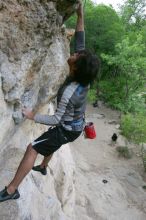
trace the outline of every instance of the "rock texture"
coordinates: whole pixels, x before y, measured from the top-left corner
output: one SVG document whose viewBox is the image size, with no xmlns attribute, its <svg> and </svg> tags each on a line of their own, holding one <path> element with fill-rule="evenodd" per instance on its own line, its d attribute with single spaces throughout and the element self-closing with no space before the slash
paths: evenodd
<svg viewBox="0 0 146 220">
<path fill-rule="evenodd" d="M 24 119 L 21 110 L 23 106 L 37 110 L 39 109 L 47 114 L 48 108 L 52 110 L 52 107 L 44 106 L 55 97 L 58 87 L 63 81 L 68 73 L 68 66 L 66 61 L 69 55 L 69 42 L 66 36 L 66 32 L 63 23 L 75 10 L 79 0 L 8 0 L 4 1 L 0 0 L 0 134 L 0 173 L 1 179 L 0 184 L 0 188 L 7 184 L 14 174 L 17 166 L 23 154 L 26 147 L 30 142 L 48 128 L 47 127 L 33 124 L 34 123 Z M 21 189 L 21 198 L 19 201 L 9 202 L 0 206 L 0 220 L 20 219 L 25 220 L 29 219 L 34 220 L 58 220 L 68 218 L 73 219 L 73 205 L 74 189 L 73 185 L 74 167 L 68 146 L 65 146 L 61 151 L 54 156 L 51 167 L 49 168 L 50 172 L 47 177 L 43 177 L 38 174 L 31 173 L 25 180 Z"/>
</svg>

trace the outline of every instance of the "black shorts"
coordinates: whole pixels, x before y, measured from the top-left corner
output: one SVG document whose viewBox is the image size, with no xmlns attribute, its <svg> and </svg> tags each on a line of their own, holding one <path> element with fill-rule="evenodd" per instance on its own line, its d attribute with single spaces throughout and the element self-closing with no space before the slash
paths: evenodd
<svg viewBox="0 0 146 220">
<path fill-rule="evenodd" d="M 48 129 L 48 131 L 44 133 L 38 138 L 33 142 L 32 143 L 32 147 L 39 153 L 44 156 L 48 156 L 58 150 L 62 145 L 73 141 L 80 136 L 81 132 L 82 131 L 69 131 L 65 130 L 62 126 L 55 126 L 57 127 L 52 127 Z"/>
</svg>

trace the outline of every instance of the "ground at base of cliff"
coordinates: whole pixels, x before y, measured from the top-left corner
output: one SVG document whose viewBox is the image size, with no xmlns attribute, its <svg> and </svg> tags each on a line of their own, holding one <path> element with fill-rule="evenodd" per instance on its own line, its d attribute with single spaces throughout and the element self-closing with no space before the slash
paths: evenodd
<svg viewBox="0 0 146 220">
<path fill-rule="evenodd" d="M 76 219 L 85 220 L 146 220 L 146 191 L 143 187 L 146 183 L 145 173 L 141 156 L 141 147 L 128 142 L 120 133 L 120 115 L 119 113 L 108 108 L 101 102 L 98 107 L 94 108 L 91 104 L 87 106 L 86 121 L 90 121 L 94 122 L 97 135 L 96 139 L 85 139 L 83 135 L 71 145 L 71 149 L 76 165 L 75 183 L 76 193 Z M 115 149 L 120 146 L 127 146 L 132 153 L 132 157 L 128 159 L 121 155 L 119 157 L 119 152 Z M 115 143 L 110 139 L 115 132 L 118 136 L 116 143 Z"/>
</svg>

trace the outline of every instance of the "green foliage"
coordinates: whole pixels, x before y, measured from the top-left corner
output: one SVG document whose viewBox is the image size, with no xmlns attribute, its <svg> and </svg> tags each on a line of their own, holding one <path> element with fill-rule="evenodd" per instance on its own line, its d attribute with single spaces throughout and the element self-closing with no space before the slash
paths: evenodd
<svg viewBox="0 0 146 220">
<path fill-rule="evenodd" d="M 141 35 L 137 35 L 137 37 L 134 43 L 132 45 L 128 37 L 127 37 L 121 41 L 123 42 L 117 44 L 116 47 L 116 54 L 114 55 L 110 55 L 102 54 L 102 58 L 108 63 L 108 65 L 113 67 L 119 70 L 114 73 L 116 73 L 115 77 L 110 79 L 104 83 L 101 83 L 101 89 L 105 96 L 106 100 L 113 104 L 113 106 L 123 111 L 132 111 L 138 103 L 144 103 L 144 100 L 140 97 L 138 97 L 139 91 L 141 91 L 144 86 L 146 74 L 146 67 L 145 48 L 142 37 Z"/>
<path fill-rule="evenodd" d="M 146 147 L 144 146 L 143 145 L 141 150 L 142 152 L 142 158 L 145 171 L 146 171 Z"/>
<path fill-rule="evenodd" d="M 139 90 L 138 89 L 137 93 L 133 93 L 128 97 L 126 103 L 125 100 L 125 79 L 121 77 L 117 77 L 117 78 L 110 79 L 109 81 L 100 81 L 99 85 L 100 91 L 101 92 L 100 96 L 109 106 L 113 108 L 121 111 L 126 113 L 127 112 L 134 112 L 132 113 L 139 112 L 143 112 L 146 106 L 145 101 L 146 100 L 145 93 L 143 93 Z"/>
<path fill-rule="evenodd" d="M 122 134 L 126 137 L 131 141 L 140 144 L 138 143 L 142 143 L 146 142 L 146 113 L 140 113 L 133 115 L 129 113 L 127 114 L 122 116 L 121 121 L 121 126 Z"/>
<path fill-rule="evenodd" d="M 127 146 L 119 146 L 117 147 L 116 148 L 117 152 L 118 150 L 119 156 L 119 157 L 123 157 L 129 159 L 132 157 L 132 153 Z"/>
<path fill-rule="evenodd" d="M 124 30 L 122 23 L 119 17 L 113 8 L 103 5 L 103 4 L 95 6 L 89 3 L 86 8 L 85 13 L 85 22 L 86 38 L 86 42 L 87 48 L 89 48 L 94 52 L 98 54 L 102 52 L 107 52 L 112 54 L 114 50 L 115 44 L 120 41 L 122 36 L 123 36 Z"/>
<path fill-rule="evenodd" d="M 97 90 L 93 88 L 91 89 L 90 89 L 88 93 L 88 97 L 87 97 L 89 102 L 93 103 L 94 102 L 97 100 L 96 91 Z"/>
<path fill-rule="evenodd" d="M 110 105 L 109 106 L 119 110 L 124 111 L 124 106 L 123 91 L 122 87 L 124 87 L 124 82 L 122 86 L 122 79 L 120 80 L 112 79 L 108 81 L 104 80 L 106 81 L 100 81 L 99 86 L 101 93 L 101 98 L 106 102 Z"/>
<path fill-rule="evenodd" d="M 109 65 L 113 65 L 118 66 L 119 70 L 119 72 L 122 76 L 124 73 L 124 75 L 132 78 L 134 77 L 138 78 L 137 77 L 144 74 L 142 74 L 146 69 L 146 65 L 145 50 L 145 46 L 143 43 L 142 35 L 138 34 L 134 43 L 132 41 L 132 44 L 128 36 L 119 43 L 116 46 L 116 55 L 110 55 L 102 54 L 102 58 L 107 61 Z"/>
<path fill-rule="evenodd" d="M 136 30 L 138 29 L 140 30 L 143 25 L 145 19 L 145 15 L 146 1 L 144 0 L 126 0 L 126 1 L 122 7 L 121 10 L 122 19 L 126 27 L 127 31 L 128 32 L 132 30 Z"/>
</svg>

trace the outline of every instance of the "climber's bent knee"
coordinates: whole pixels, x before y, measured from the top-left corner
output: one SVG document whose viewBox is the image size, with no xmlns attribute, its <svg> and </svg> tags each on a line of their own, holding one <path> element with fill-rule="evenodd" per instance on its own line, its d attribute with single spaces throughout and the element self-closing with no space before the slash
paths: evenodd
<svg viewBox="0 0 146 220">
<path fill-rule="evenodd" d="M 32 146 L 31 142 L 27 147 L 27 151 L 31 152 L 29 153 L 35 153 L 33 152 L 38 153 Z"/>
</svg>

